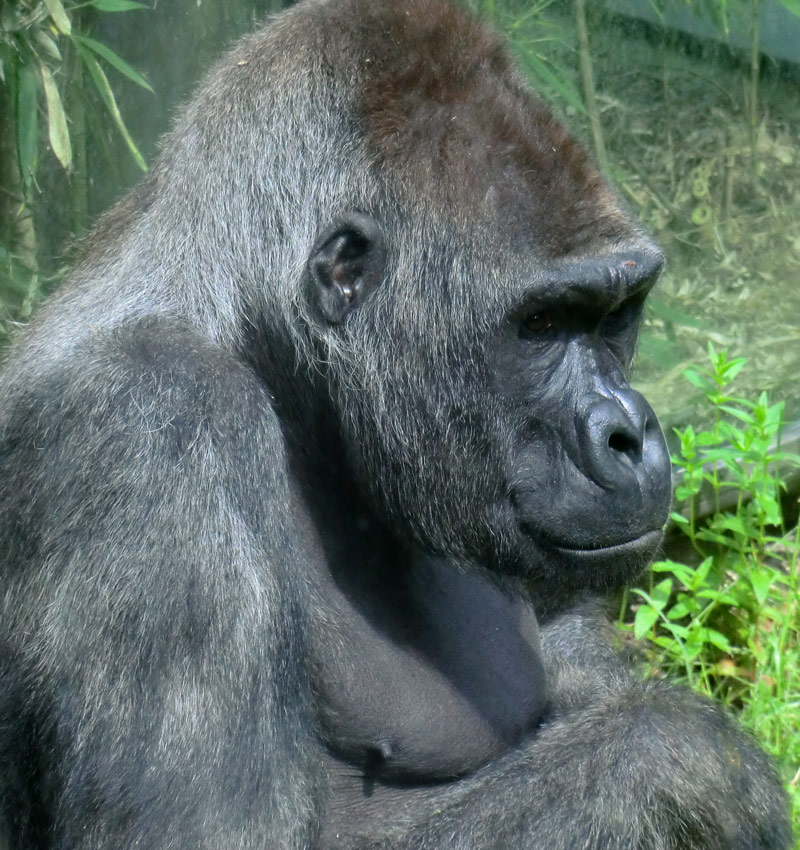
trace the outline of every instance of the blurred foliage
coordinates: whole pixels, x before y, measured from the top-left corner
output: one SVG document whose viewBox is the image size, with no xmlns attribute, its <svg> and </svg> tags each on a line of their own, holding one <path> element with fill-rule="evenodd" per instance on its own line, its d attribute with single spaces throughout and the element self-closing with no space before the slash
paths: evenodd
<svg viewBox="0 0 800 850">
<path fill-rule="evenodd" d="M 800 369 L 800 288 L 794 284 L 800 270 L 800 169 L 798 163 L 800 64 L 779 63 L 761 55 L 758 28 L 746 26 L 768 1 L 798 13 L 796 0 L 640 0 L 657 17 L 656 24 L 619 13 L 621 0 L 589 0 L 585 8 L 574 0 L 463 0 L 492 19 L 505 31 L 521 64 L 533 83 L 592 148 L 602 147 L 604 168 L 665 248 L 670 264 L 652 301 L 641 343 L 638 380 L 670 425 L 687 421 L 703 409 L 700 393 L 686 394 L 675 377 L 701 355 L 708 336 L 721 346 L 754 353 L 747 390 L 774 389 L 786 397 L 790 416 L 800 414 L 800 398 L 789 377 Z M 0 148 L 0 214 L 0 338 L 8 323 L 28 316 L 35 302 L 60 279 L 76 241 L 94 218 L 136 180 L 145 159 L 151 157 L 175 107 L 226 44 L 264 14 L 288 4 L 279 0 L 233 0 L 224 4 L 179 0 L 146 6 L 126 0 L 4 0 L 0 22 L 2 144 Z M 717 39 L 694 39 L 665 24 L 671 13 L 687 8 L 715 22 Z M 735 23 L 750 40 L 750 49 L 728 48 L 726 39 Z M 578 38 L 578 18 L 587 23 L 587 38 Z M 594 94 L 587 99 L 587 74 Z"/>
<path fill-rule="evenodd" d="M 46 129 L 48 147 L 66 176 L 86 169 L 86 100 L 78 96 L 77 85 L 86 71 L 109 120 L 115 125 L 126 147 L 140 169 L 146 170 L 146 163 L 126 127 L 105 69 L 112 68 L 140 87 L 152 91 L 149 82 L 112 49 L 82 32 L 81 24 L 88 23 L 93 13 L 119 13 L 144 8 L 141 3 L 123 0 L 7 0 L 0 9 L 0 96 L 6 120 L 0 152 L 0 171 L 5 189 L 2 198 L 3 230 L 0 236 L 0 307 L 8 320 L 27 319 L 36 303 L 59 275 L 43 275 L 39 261 L 40 236 L 35 223 L 35 205 L 40 202 L 41 192 L 37 180 L 41 155 L 45 146 L 39 130 Z M 72 196 L 76 207 L 84 206 L 80 199 Z"/>
<path fill-rule="evenodd" d="M 229 41 L 252 27 L 256 18 L 287 5 L 279 0 L 229 0 L 225 3 L 199 3 L 195 0 L 173 0 L 160 4 L 118 0 L 0 0 L 0 345 L 16 322 L 27 319 L 38 301 L 58 284 L 70 263 L 75 246 L 93 219 L 140 177 L 175 106 Z"/>
</svg>

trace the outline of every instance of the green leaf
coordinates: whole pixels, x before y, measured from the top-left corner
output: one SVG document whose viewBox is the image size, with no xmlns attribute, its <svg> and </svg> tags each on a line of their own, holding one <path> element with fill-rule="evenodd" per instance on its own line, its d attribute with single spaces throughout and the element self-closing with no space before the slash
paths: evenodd
<svg viewBox="0 0 800 850">
<path fill-rule="evenodd" d="M 748 574 L 748 578 L 759 605 L 763 605 L 767 598 L 772 581 L 772 575 L 771 571 L 765 570 L 751 569 Z"/>
<path fill-rule="evenodd" d="M 742 600 L 732 594 L 726 593 L 721 593 L 717 590 L 712 588 L 702 589 L 695 592 L 695 596 L 702 599 L 712 600 L 719 605 L 725 605 L 734 606 L 739 605 Z"/>
<path fill-rule="evenodd" d="M 706 541 L 718 544 L 723 547 L 737 552 L 742 551 L 743 544 L 737 546 L 737 540 L 721 533 L 717 533 L 708 529 L 701 529 L 696 532 L 696 538 L 700 540 Z"/>
<path fill-rule="evenodd" d="M 700 373 L 693 369 L 686 369 L 683 373 L 684 377 L 693 385 L 705 393 L 711 392 L 714 388 L 713 384 L 706 375 Z"/>
<path fill-rule="evenodd" d="M 681 601 L 672 606 L 666 616 L 671 620 L 680 619 L 692 613 L 694 609 L 689 607 L 686 601 Z"/>
<path fill-rule="evenodd" d="M 676 623 L 668 623 L 667 627 L 674 637 L 680 641 L 686 640 L 691 635 L 688 629 Z"/>
<path fill-rule="evenodd" d="M 763 515 L 762 519 L 765 524 L 777 526 L 780 525 L 782 518 L 782 513 L 780 504 L 776 498 L 766 492 L 756 498 L 755 502 Z"/>
<path fill-rule="evenodd" d="M 69 36 L 71 33 L 71 24 L 61 0 L 44 0 L 45 5 L 57 29 L 63 34 Z"/>
<path fill-rule="evenodd" d="M 655 644 L 665 649 L 669 652 L 677 656 L 679 656 L 681 652 L 681 647 L 680 642 L 671 637 L 664 635 L 659 635 L 652 639 Z"/>
<path fill-rule="evenodd" d="M 659 365 L 664 369 L 678 365 L 683 359 L 683 352 L 677 344 L 670 340 L 660 338 L 647 329 L 642 333 L 638 349 L 638 356 L 644 359 Z"/>
<path fill-rule="evenodd" d="M 117 126 L 138 166 L 142 171 L 147 171 L 147 164 L 136 146 L 125 125 L 118 107 L 112 90 L 105 74 L 92 54 L 77 41 L 74 41 L 76 46 L 87 69 L 99 93 Z"/>
<path fill-rule="evenodd" d="M 50 36 L 46 30 L 38 28 L 34 31 L 33 36 L 43 50 L 52 58 L 60 61 L 62 57 L 61 53 L 54 39 Z"/>
<path fill-rule="evenodd" d="M 545 85 L 553 91 L 565 102 L 581 114 L 587 114 L 585 105 L 577 89 L 571 81 L 551 70 L 546 63 L 530 50 L 521 51 L 522 62 L 527 65 L 532 75 L 539 78 Z"/>
<path fill-rule="evenodd" d="M 152 92 L 152 88 L 146 79 L 116 53 L 105 45 L 89 37 L 81 35 L 77 35 L 73 38 L 100 56 L 136 84 Z"/>
<path fill-rule="evenodd" d="M 695 570 L 694 581 L 692 587 L 696 588 L 706 581 L 713 564 L 713 557 L 710 556 L 705 558 Z"/>
<path fill-rule="evenodd" d="M 668 602 L 672 589 L 672 582 L 671 578 L 665 578 L 654 587 L 652 591 L 652 604 L 658 611 L 662 611 Z"/>
<path fill-rule="evenodd" d="M 653 564 L 652 567 L 653 572 L 667 572 L 673 575 L 684 585 L 688 587 L 694 578 L 695 572 L 691 568 L 686 565 L 672 561 L 661 561 Z"/>
<path fill-rule="evenodd" d="M 727 362 L 722 369 L 722 373 L 726 383 L 731 382 L 741 370 L 747 362 L 747 358 L 737 358 Z"/>
<path fill-rule="evenodd" d="M 637 639 L 641 639 L 652 627 L 659 618 L 659 612 L 655 609 L 648 605 L 642 605 L 637 610 L 634 622 L 634 635 Z"/>
<path fill-rule="evenodd" d="M 26 194 L 30 189 L 36 173 L 37 163 L 38 129 L 38 115 L 37 100 L 38 76 L 30 63 L 23 63 L 17 69 L 17 101 L 16 106 L 17 152 L 21 177 Z"/>
<path fill-rule="evenodd" d="M 718 631 L 711 628 L 704 628 L 700 630 L 702 638 L 705 643 L 709 643 L 726 652 L 730 652 L 732 648 L 727 637 Z"/>
<path fill-rule="evenodd" d="M 743 411 L 738 408 L 728 405 L 723 404 L 719 405 L 719 409 L 724 411 L 734 417 L 748 424 L 752 424 L 754 417 L 749 411 Z"/>
<path fill-rule="evenodd" d="M 65 170 L 70 169 L 72 162 L 72 148 L 64 110 L 58 90 L 49 68 L 44 64 L 40 62 L 40 69 L 48 111 L 48 128 L 50 144 L 54 153 Z"/>
<path fill-rule="evenodd" d="M 139 9 L 144 9 L 148 8 L 146 5 L 132 0 L 92 0 L 90 5 L 99 10 L 105 12 L 121 12 Z"/>
<path fill-rule="evenodd" d="M 740 516 L 727 514 L 721 516 L 715 521 L 714 525 L 717 530 L 725 529 L 745 536 L 754 536 L 754 529 L 747 525 Z"/>
<path fill-rule="evenodd" d="M 675 496 L 677 500 L 682 502 L 689 499 L 700 491 L 701 484 L 700 483 L 692 483 L 688 485 L 680 485 L 675 488 Z"/>
<path fill-rule="evenodd" d="M 783 414 L 785 406 L 785 401 L 781 401 L 768 407 L 765 416 L 765 424 L 772 426 L 776 429 L 783 425 Z"/>
<path fill-rule="evenodd" d="M 692 635 L 684 644 L 684 651 L 686 658 L 690 661 L 694 661 L 703 651 L 705 646 L 703 641 L 695 635 Z"/>
</svg>

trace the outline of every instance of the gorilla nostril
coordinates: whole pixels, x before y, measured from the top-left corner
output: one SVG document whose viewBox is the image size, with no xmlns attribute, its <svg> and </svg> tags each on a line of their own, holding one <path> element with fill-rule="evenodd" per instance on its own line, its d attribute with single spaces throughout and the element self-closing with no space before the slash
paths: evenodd
<svg viewBox="0 0 800 850">
<path fill-rule="evenodd" d="M 641 441 L 629 434 L 619 430 L 611 433 L 608 439 L 608 448 L 613 451 L 625 455 L 631 459 L 636 460 L 640 458 L 642 448 Z"/>
</svg>

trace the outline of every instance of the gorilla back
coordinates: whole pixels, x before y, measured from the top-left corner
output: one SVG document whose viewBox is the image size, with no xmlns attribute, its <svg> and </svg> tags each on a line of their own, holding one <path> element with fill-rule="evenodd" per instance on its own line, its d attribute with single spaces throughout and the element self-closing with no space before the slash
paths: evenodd
<svg viewBox="0 0 800 850">
<path fill-rule="evenodd" d="M 18 338 L 0 381 L 0 523 L 3 593 L 0 621 L 0 844 L 12 848 L 461 848 L 784 848 L 789 842 L 785 798 L 764 754 L 715 706 L 665 682 L 641 682 L 611 647 L 601 615 L 576 593 L 625 581 L 645 567 L 658 546 L 670 499 L 669 461 L 655 415 L 627 379 L 644 301 L 660 270 L 662 257 L 574 142 L 521 81 L 496 35 L 446 0 L 305 0 L 232 49 L 183 111 L 146 180 L 100 222 L 69 282 Z"/>
</svg>

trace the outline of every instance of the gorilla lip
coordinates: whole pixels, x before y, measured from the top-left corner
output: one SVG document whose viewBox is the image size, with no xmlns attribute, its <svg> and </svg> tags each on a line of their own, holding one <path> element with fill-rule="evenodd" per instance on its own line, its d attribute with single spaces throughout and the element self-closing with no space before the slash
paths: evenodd
<svg viewBox="0 0 800 850">
<path fill-rule="evenodd" d="M 655 529 L 631 540 L 609 546 L 595 547 L 567 547 L 549 540 L 545 540 L 545 545 L 563 555 L 575 559 L 588 560 L 594 558 L 607 558 L 611 556 L 624 556 L 654 550 L 661 540 L 663 533 L 661 529 Z"/>
<path fill-rule="evenodd" d="M 631 540 L 607 546 L 592 548 L 572 548 L 561 545 L 545 538 L 539 541 L 541 555 L 545 558 L 542 563 L 551 581 L 559 581 L 574 589 L 597 589 L 621 586 L 638 576 L 652 560 L 662 539 L 663 533 L 661 529 L 654 529 Z"/>
</svg>

